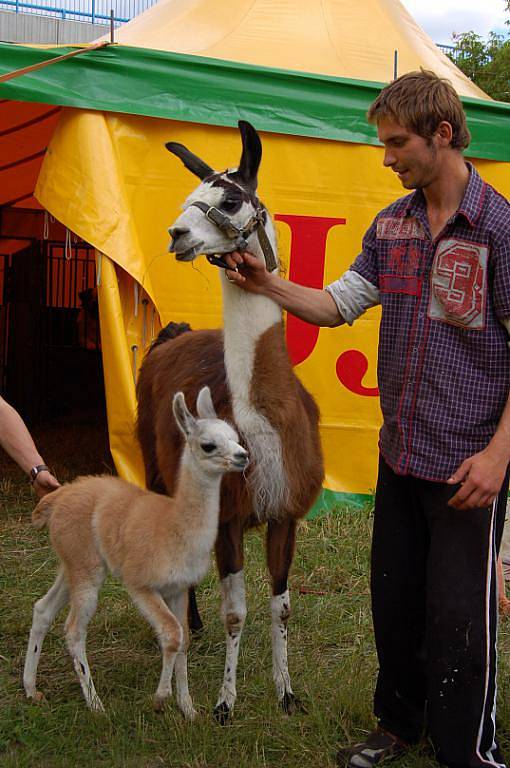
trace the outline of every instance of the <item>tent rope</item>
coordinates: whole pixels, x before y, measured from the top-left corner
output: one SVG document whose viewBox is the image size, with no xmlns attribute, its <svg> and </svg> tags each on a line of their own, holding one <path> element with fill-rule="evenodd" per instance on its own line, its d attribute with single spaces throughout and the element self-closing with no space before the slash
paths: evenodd
<svg viewBox="0 0 510 768">
<path fill-rule="evenodd" d="M 80 48 L 63 55 L 26 67 L 11 71 L 0 76 L 0 83 L 6 82 L 13 79 L 28 73 L 33 72 L 47 66 L 70 58 L 83 53 L 103 48 L 111 44 L 109 41 L 103 41 L 92 45 Z"/>
</svg>

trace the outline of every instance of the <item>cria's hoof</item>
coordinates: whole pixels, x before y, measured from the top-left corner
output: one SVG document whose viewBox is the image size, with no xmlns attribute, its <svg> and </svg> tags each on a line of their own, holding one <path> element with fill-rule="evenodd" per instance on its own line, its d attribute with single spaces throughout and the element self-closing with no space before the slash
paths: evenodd
<svg viewBox="0 0 510 768">
<path fill-rule="evenodd" d="M 307 710 L 299 699 L 292 693 L 286 692 L 283 697 L 280 701 L 280 705 L 286 714 L 291 715 L 296 713 L 301 712 L 306 714 Z"/>
<path fill-rule="evenodd" d="M 46 702 L 46 698 L 44 694 L 40 691 L 36 691 L 34 695 L 32 696 L 28 696 L 29 701 L 36 704 L 44 703 Z"/>
<path fill-rule="evenodd" d="M 213 713 L 214 717 L 219 724 L 223 726 L 227 724 L 231 717 L 231 711 L 228 706 L 226 702 L 222 702 L 214 708 Z"/>
<path fill-rule="evenodd" d="M 156 712 L 160 713 L 164 711 L 165 705 L 165 699 L 155 695 L 153 699 L 153 710 Z"/>
</svg>

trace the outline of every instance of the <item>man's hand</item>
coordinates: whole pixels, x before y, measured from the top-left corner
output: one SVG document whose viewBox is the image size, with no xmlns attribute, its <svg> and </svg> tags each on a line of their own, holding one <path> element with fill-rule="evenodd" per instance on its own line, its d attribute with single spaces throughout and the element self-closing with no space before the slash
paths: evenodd
<svg viewBox="0 0 510 768">
<path fill-rule="evenodd" d="M 230 267 L 226 272 L 226 276 L 228 281 L 236 284 L 240 287 L 249 292 L 263 294 L 265 293 L 265 289 L 269 284 L 271 280 L 271 273 L 268 272 L 263 261 L 247 251 L 242 254 L 235 252 L 228 254 L 224 257 L 225 261 Z"/>
<path fill-rule="evenodd" d="M 38 473 L 35 478 L 33 483 L 33 487 L 36 494 L 40 498 L 60 487 L 60 484 L 56 478 L 49 471 L 43 470 Z"/>
<path fill-rule="evenodd" d="M 466 459 L 447 482 L 452 485 L 461 483 L 461 487 L 448 503 L 452 507 L 461 510 L 489 507 L 500 491 L 508 465 L 508 457 L 497 454 L 488 448 Z"/>
</svg>

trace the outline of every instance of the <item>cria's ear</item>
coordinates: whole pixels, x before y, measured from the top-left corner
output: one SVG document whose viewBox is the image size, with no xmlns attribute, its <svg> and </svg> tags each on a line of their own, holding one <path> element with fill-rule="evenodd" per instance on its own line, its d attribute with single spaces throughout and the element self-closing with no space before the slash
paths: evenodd
<svg viewBox="0 0 510 768">
<path fill-rule="evenodd" d="M 211 175 L 214 174 L 214 170 L 198 157 L 191 152 L 182 144 L 174 142 L 169 142 L 164 145 L 168 151 L 176 155 L 183 163 L 188 170 L 189 170 L 200 179 L 202 180 Z"/>
<path fill-rule="evenodd" d="M 192 430 L 196 423 L 196 420 L 187 408 L 183 392 L 179 392 L 174 395 L 173 402 L 173 412 L 178 425 L 185 437 L 189 437 Z"/>
<path fill-rule="evenodd" d="M 208 386 L 204 386 L 198 394 L 196 406 L 199 418 L 204 419 L 215 419 L 217 416 L 213 403 L 210 390 Z"/>
<path fill-rule="evenodd" d="M 239 121 L 238 126 L 241 134 L 243 150 L 239 166 L 237 172 L 242 182 L 249 190 L 254 192 L 257 187 L 257 176 L 262 154 L 262 147 L 260 139 L 257 132 L 253 126 L 246 121 Z"/>
</svg>

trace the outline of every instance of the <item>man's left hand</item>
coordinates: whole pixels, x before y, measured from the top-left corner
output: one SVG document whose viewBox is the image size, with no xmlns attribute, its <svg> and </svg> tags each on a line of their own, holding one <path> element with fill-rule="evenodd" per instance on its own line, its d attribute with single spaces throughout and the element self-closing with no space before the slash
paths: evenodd
<svg viewBox="0 0 510 768">
<path fill-rule="evenodd" d="M 487 507 L 492 504 L 501 488 L 508 465 L 508 457 L 497 455 L 488 448 L 465 460 L 447 482 L 452 485 L 461 483 L 461 487 L 448 503 L 452 507 L 461 510 L 467 510 Z"/>
</svg>

